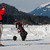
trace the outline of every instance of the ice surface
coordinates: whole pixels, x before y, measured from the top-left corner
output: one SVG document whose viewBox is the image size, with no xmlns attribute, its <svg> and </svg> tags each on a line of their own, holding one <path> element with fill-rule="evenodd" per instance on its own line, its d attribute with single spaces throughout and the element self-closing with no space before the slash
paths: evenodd
<svg viewBox="0 0 50 50">
<path fill-rule="evenodd" d="M 0 50 L 33 50 L 31 49 L 36 50 L 50 50 L 50 25 L 29 25 L 27 28 L 25 24 L 24 28 L 28 33 L 26 40 L 24 41 L 21 40 L 20 33 L 18 33 L 18 32 L 15 25 L 3 25 L 3 30 L 2 39 L 1 43 L 6 46 L 2 47 L 0 47 Z M 17 40 L 15 41 L 13 41 L 13 37 L 14 35 L 17 36 Z"/>
</svg>

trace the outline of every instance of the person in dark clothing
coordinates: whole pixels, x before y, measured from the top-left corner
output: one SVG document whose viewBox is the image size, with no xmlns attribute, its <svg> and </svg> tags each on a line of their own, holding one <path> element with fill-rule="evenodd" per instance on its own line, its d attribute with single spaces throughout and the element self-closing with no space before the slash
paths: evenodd
<svg viewBox="0 0 50 50">
<path fill-rule="evenodd" d="M 28 34 L 22 26 L 23 25 L 19 22 L 14 23 L 16 24 L 16 28 L 20 30 L 20 31 L 17 32 L 21 34 L 20 35 L 21 37 L 23 42 L 26 38 L 27 34 Z"/>
</svg>

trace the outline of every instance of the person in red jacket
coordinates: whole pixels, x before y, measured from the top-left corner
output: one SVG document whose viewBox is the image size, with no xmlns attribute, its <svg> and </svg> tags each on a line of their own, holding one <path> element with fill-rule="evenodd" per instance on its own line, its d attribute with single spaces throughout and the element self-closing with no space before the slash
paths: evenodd
<svg viewBox="0 0 50 50">
<path fill-rule="evenodd" d="M 2 31 L 3 29 L 2 22 L 3 24 L 3 18 L 5 14 L 5 12 L 6 6 L 2 6 L 1 10 L 0 11 L 0 41 L 1 41 Z M 0 46 L 4 46 L 1 44 L 1 42 L 0 43 Z"/>
</svg>

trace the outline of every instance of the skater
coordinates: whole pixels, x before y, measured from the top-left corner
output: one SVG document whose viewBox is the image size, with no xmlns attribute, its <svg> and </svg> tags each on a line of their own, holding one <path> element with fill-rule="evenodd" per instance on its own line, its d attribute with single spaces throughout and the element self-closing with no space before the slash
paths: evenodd
<svg viewBox="0 0 50 50">
<path fill-rule="evenodd" d="M 25 40 L 28 33 L 25 31 L 21 23 L 19 22 L 15 22 L 16 26 L 16 27 L 18 31 L 18 34 L 19 32 L 22 39 L 23 42 Z M 18 30 L 18 29 L 19 29 L 20 30 Z"/>
<path fill-rule="evenodd" d="M 28 33 L 27 33 L 20 22 L 15 22 L 16 26 L 16 27 L 18 31 L 18 34 L 19 32 L 22 40 L 23 42 L 26 38 Z M 18 29 L 19 29 L 20 30 L 18 30 Z"/>
<path fill-rule="evenodd" d="M 5 46 L 1 44 L 1 39 L 3 27 L 2 24 L 3 26 L 2 22 L 3 24 L 3 18 L 5 14 L 6 5 L 5 7 L 5 5 L 3 6 L 2 7 L 0 11 L 0 46 Z"/>
</svg>

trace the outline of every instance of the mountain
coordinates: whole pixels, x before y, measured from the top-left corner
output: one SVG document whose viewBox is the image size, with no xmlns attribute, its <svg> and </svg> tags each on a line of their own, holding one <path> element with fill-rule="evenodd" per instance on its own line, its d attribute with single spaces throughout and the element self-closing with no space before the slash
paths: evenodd
<svg viewBox="0 0 50 50">
<path fill-rule="evenodd" d="M 29 13 L 32 14 L 33 14 L 37 16 L 46 16 L 50 17 L 50 2 L 49 2 L 45 4 L 44 4 L 39 7 L 38 7 L 34 10 L 31 12 Z"/>
<path fill-rule="evenodd" d="M 14 15 L 18 14 L 19 10 L 18 12 L 18 8 L 17 10 L 14 6 L 11 6 L 5 3 L 1 3 L 3 4 L 0 4 L 0 8 L 4 5 L 6 5 L 6 13 L 10 15 Z"/>
<path fill-rule="evenodd" d="M 15 7 L 5 3 L 1 3 L 3 4 L 0 4 L 0 10 L 2 6 L 2 5 L 6 5 L 6 10 L 4 11 L 6 11 L 5 15 L 3 19 L 3 24 L 14 24 L 14 22 L 21 22 L 23 24 L 27 24 L 32 25 L 32 24 L 36 25 L 43 24 L 50 24 L 50 18 L 48 16 L 44 16 L 40 17 L 42 16 L 37 16 L 30 14 L 29 14 L 25 12 L 20 11 L 16 8 Z"/>
<path fill-rule="evenodd" d="M 5 17 L 2 19 L 4 19 L 3 23 L 6 24 L 13 24 L 15 22 L 20 22 L 24 24 L 38 24 L 36 22 L 31 19 L 34 17 L 30 17 L 32 16 L 27 13 L 20 11 L 16 8 L 15 7 L 5 3 L 1 3 L 3 4 L 0 4 L 0 10 L 2 6 L 2 5 L 6 5 L 6 11 L 5 9 L 6 12 Z"/>
</svg>

